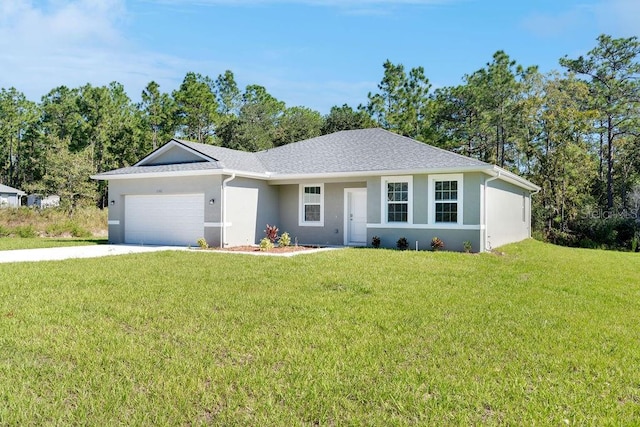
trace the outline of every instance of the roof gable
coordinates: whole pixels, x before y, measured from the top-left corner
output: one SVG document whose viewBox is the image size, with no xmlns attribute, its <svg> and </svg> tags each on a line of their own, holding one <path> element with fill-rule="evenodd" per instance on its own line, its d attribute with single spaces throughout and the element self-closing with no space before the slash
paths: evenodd
<svg viewBox="0 0 640 427">
<path fill-rule="evenodd" d="M 150 166 L 173 165 L 180 164 L 217 161 L 215 159 L 207 156 L 183 144 L 179 140 L 173 139 L 157 149 L 138 162 L 135 166 Z"/>
</svg>

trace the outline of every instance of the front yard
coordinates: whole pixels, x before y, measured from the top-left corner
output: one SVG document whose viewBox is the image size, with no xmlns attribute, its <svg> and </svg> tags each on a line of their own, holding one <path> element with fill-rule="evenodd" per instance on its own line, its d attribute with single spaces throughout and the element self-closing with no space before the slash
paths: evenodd
<svg viewBox="0 0 640 427">
<path fill-rule="evenodd" d="M 191 252 L 168 252 L 57 262 L 4 264 L 0 275 L 0 425 L 82 424 L 87 425 L 467 425 L 471 424 L 544 425 L 630 425 L 640 420 L 640 258 L 637 254 L 570 249 L 529 241 L 503 248 L 504 255 L 415 252 L 366 249 L 350 249 L 286 258 Z"/>
</svg>

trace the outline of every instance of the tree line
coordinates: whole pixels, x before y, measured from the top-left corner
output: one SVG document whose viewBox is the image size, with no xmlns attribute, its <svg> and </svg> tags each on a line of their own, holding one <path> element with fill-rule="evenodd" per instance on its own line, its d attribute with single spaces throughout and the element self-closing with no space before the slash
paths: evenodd
<svg viewBox="0 0 640 427">
<path fill-rule="evenodd" d="M 543 188 L 534 198 L 534 228 L 551 240 L 567 244 L 623 246 L 639 242 L 637 221 L 640 199 L 640 43 L 636 37 L 617 38 L 602 34 L 586 56 L 558 59 L 562 69 L 543 75 L 536 66 L 522 66 L 499 50 L 484 67 L 463 77 L 461 85 L 433 89 L 422 67 L 409 69 L 388 60 L 383 64 L 383 78 L 364 106 L 335 105 L 326 116 L 304 106 L 288 107 L 258 84 L 239 88 L 231 71 L 226 71 L 215 79 L 193 72 L 187 73 L 179 88 L 167 94 L 153 80 L 143 90 L 139 104 L 131 100 L 120 83 L 114 82 L 106 86 L 56 87 L 36 104 L 15 88 L 0 89 L 0 182 L 26 191 L 60 195 L 69 209 L 81 204 L 107 205 L 106 183 L 89 180 L 89 175 L 130 165 L 173 137 L 248 151 L 258 151 L 341 130 L 378 127 L 506 168 L 527 178 Z"/>
</svg>

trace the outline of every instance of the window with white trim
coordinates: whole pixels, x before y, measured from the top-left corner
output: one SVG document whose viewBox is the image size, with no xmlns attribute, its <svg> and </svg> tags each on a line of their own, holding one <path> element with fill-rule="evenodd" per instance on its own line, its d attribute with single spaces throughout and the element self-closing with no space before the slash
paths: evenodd
<svg viewBox="0 0 640 427">
<path fill-rule="evenodd" d="M 435 223 L 458 223 L 458 183 L 456 180 L 448 181 L 435 181 Z"/>
<path fill-rule="evenodd" d="M 463 194 L 463 174 L 448 174 L 444 175 L 429 175 L 429 223 L 445 225 L 449 224 L 454 225 L 459 224 L 463 224 L 463 212 L 462 208 Z"/>
<path fill-rule="evenodd" d="M 299 226 L 324 226 L 324 188 L 323 184 L 300 184 L 300 205 Z"/>
<path fill-rule="evenodd" d="M 384 222 L 389 223 L 412 223 L 412 177 L 407 177 L 387 177 L 382 179 L 383 209 Z"/>
</svg>

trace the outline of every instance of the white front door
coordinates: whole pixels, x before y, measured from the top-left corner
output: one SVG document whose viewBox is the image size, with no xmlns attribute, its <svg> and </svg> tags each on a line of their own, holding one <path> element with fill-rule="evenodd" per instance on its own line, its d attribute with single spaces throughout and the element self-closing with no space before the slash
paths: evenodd
<svg viewBox="0 0 640 427">
<path fill-rule="evenodd" d="M 366 188 L 358 188 L 356 189 L 345 189 L 345 236 L 344 241 L 345 245 L 367 245 L 367 192 Z"/>
</svg>

